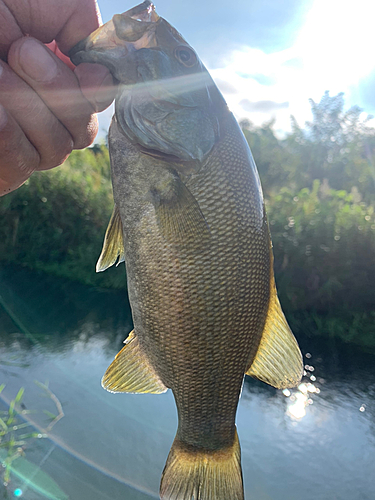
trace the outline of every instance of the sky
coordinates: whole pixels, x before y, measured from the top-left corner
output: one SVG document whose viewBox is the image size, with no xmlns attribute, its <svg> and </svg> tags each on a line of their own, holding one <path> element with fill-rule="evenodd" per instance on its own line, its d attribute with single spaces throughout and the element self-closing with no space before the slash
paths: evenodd
<svg viewBox="0 0 375 500">
<path fill-rule="evenodd" d="M 309 98 L 319 101 L 327 89 L 332 96 L 344 91 L 346 108 L 357 105 L 363 109 L 363 119 L 369 114 L 375 114 L 375 59 L 373 55 L 374 35 L 372 9 L 370 0 L 282 0 L 191 0 L 182 2 L 178 0 L 155 0 L 156 11 L 176 28 L 195 50 L 211 74 L 238 120 L 247 118 L 257 126 L 275 118 L 275 129 L 281 136 L 290 130 L 290 116 L 293 115 L 301 126 L 311 118 Z M 126 0 L 98 0 L 104 23 L 114 15 L 127 10 L 137 4 Z M 99 115 L 100 127 L 99 137 L 105 137 L 113 111 L 112 107 Z"/>
</svg>

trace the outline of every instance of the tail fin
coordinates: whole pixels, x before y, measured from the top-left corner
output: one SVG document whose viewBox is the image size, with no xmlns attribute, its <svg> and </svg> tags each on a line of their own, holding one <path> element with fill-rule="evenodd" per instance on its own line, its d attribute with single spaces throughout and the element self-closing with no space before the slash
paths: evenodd
<svg viewBox="0 0 375 500">
<path fill-rule="evenodd" d="M 241 452 L 237 432 L 232 446 L 221 450 L 210 451 L 186 446 L 176 437 L 169 454 L 162 476 L 160 490 L 160 500 L 243 500 L 244 496 L 241 463 Z"/>
</svg>

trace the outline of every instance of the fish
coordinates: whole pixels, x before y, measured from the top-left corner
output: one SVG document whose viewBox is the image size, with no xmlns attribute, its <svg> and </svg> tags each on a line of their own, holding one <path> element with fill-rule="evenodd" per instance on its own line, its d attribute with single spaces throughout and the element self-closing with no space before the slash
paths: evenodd
<svg viewBox="0 0 375 500">
<path fill-rule="evenodd" d="M 103 249 L 97 264 L 97 272 L 124 261 L 134 327 L 102 379 L 103 387 L 113 393 L 162 393 L 171 388 L 177 406 L 178 428 L 161 477 L 160 496 L 162 500 L 244 500 L 240 446 L 235 421 L 245 374 L 278 388 L 293 387 L 300 381 L 303 370 L 301 353 L 280 306 L 274 279 L 272 246 L 260 181 L 254 160 L 244 135 L 209 73 L 194 50 L 174 27 L 156 13 L 155 6 L 149 1 L 145 1 L 103 25 L 72 49 L 70 56 L 75 65 L 86 62 L 106 65 L 118 83 L 114 115 L 109 132 L 110 163 L 115 206 L 104 240 Z"/>
</svg>

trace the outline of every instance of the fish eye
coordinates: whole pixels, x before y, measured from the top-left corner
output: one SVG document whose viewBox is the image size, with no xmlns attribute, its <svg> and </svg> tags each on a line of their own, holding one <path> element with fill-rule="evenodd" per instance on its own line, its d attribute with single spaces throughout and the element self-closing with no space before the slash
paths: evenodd
<svg viewBox="0 0 375 500">
<path fill-rule="evenodd" d="M 193 67 L 197 62 L 197 58 L 193 50 L 187 47 L 177 47 L 175 50 L 175 56 L 179 61 L 182 64 L 187 67 Z"/>
</svg>

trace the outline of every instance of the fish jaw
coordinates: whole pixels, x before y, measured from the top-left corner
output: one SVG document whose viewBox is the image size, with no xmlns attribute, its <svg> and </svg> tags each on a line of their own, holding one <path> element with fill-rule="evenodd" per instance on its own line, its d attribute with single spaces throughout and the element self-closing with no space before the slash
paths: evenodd
<svg viewBox="0 0 375 500">
<path fill-rule="evenodd" d="M 121 14 L 117 14 L 108 22 L 93 32 L 87 37 L 74 46 L 69 53 L 70 58 L 75 65 L 85 62 L 102 64 L 108 67 L 112 73 L 116 76 L 116 66 L 121 58 L 125 57 L 132 51 L 153 46 L 152 38 L 155 31 L 155 25 L 159 22 L 160 18 L 155 11 L 154 5 L 148 0 Z"/>
</svg>

